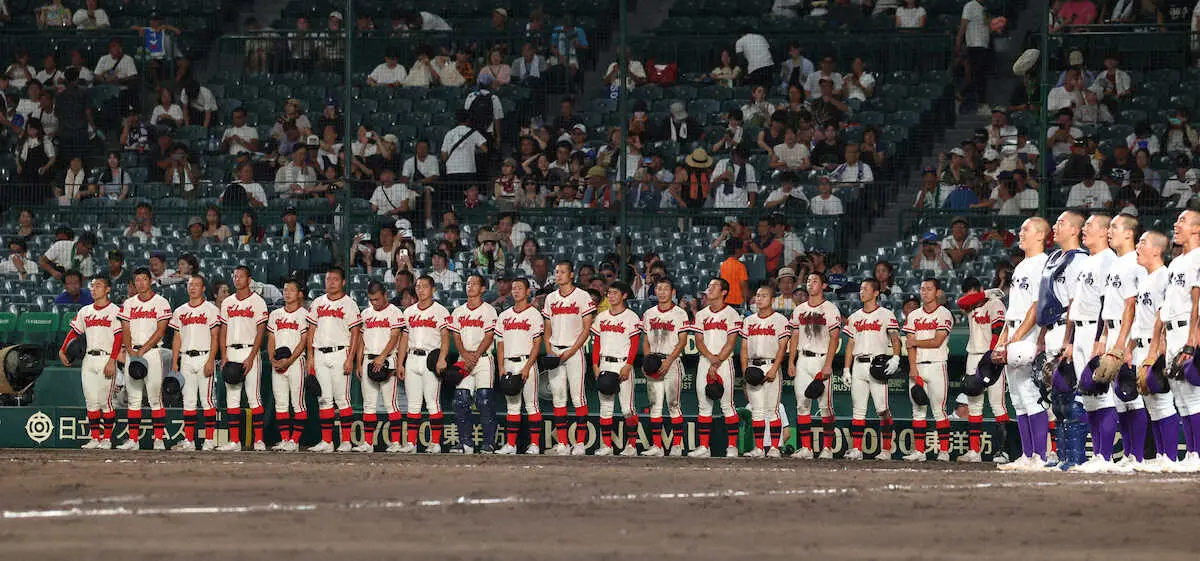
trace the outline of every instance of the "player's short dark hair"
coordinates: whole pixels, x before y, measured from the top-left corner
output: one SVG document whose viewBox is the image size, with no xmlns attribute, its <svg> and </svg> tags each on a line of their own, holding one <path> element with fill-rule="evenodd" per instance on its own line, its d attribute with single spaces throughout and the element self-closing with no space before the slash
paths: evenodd
<svg viewBox="0 0 1200 561">
<path fill-rule="evenodd" d="M 238 264 L 234 269 L 235 272 L 240 270 L 244 272 L 248 277 L 252 278 L 252 273 L 249 267 L 243 264 Z"/>
<path fill-rule="evenodd" d="M 198 279 L 201 283 L 203 288 L 207 288 L 207 279 L 201 274 L 197 273 L 192 273 L 192 278 Z"/>
<path fill-rule="evenodd" d="M 825 273 L 821 272 L 813 271 L 809 271 L 805 280 L 806 282 L 808 277 L 816 275 L 820 280 L 823 285 L 828 285 L 828 279 Z"/>
<path fill-rule="evenodd" d="M 97 246 L 97 238 L 95 234 L 91 232 L 85 232 L 80 235 L 78 239 L 78 243 L 82 244 L 90 248 Z M 66 230 L 70 231 L 69 229 Z"/>
<path fill-rule="evenodd" d="M 415 280 L 414 274 L 410 271 L 406 269 L 407 270 L 402 270 L 396 274 L 397 278 L 407 276 L 410 280 L 410 285 L 414 279 Z"/>
<path fill-rule="evenodd" d="M 528 290 L 531 285 L 527 278 L 522 277 L 520 278 L 512 279 L 513 285 L 520 284 L 524 286 Z"/>
<path fill-rule="evenodd" d="M 303 294 L 304 290 L 304 286 L 301 280 L 295 277 L 289 277 L 283 281 L 282 285 L 285 287 L 289 284 L 293 284 L 297 290 Z M 224 284 L 222 281 L 217 284 Z"/>
<path fill-rule="evenodd" d="M 971 292 L 977 290 L 982 290 L 982 284 L 978 278 L 972 276 L 965 278 L 962 282 L 961 289 L 963 293 Z"/>
<path fill-rule="evenodd" d="M 660 284 L 665 283 L 673 289 L 675 289 L 674 281 L 668 276 L 664 276 L 659 278 L 656 282 L 656 284 Z"/>
<path fill-rule="evenodd" d="M 572 261 L 567 259 L 561 259 L 555 263 L 555 269 L 559 265 L 565 265 L 568 269 L 568 271 L 574 273 L 574 265 Z"/>
<path fill-rule="evenodd" d="M 139 210 L 143 208 L 147 209 L 152 211 L 152 207 L 149 203 L 145 202 L 140 202 L 136 205 L 135 210 Z"/>
<path fill-rule="evenodd" d="M 111 280 L 107 275 L 99 274 L 91 276 L 91 280 L 95 281 L 99 281 L 105 284 L 106 287 L 111 288 L 112 285 Z M 65 274 L 69 274 L 73 271 L 69 271 Z M 78 273 L 76 270 L 75 272 L 77 275 Z"/>
<path fill-rule="evenodd" d="M 727 294 L 730 290 L 730 285 L 728 281 L 720 277 L 715 277 L 711 280 L 717 281 L 722 290 Z"/>
<path fill-rule="evenodd" d="M 138 276 L 144 276 L 148 279 L 152 279 L 152 275 L 149 269 L 145 267 L 138 267 L 133 272 L 133 277 L 135 278 Z"/>
<path fill-rule="evenodd" d="M 338 275 L 340 279 L 344 280 L 346 279 L 346 275 L 345 271 L 342 267 L 338 266 L 332 266 L 326 271 L 329 273 L 334 273 Z"/>
<path fill-rule="evenodd" d="M 27 245 L 26 241 L 22 238 L 18 237 L 14 237 L 7 242 L 11 245 L 17 245 L 20 249 L 21 253 L 27 250 Z"/>
<path fill-rule="evenodd" d="M 370 281 L 367 287 L 367 294 L 372 295 L 381 293 L 385 293 L 385 289 L 381 282 L 375 281 Z"/>
<path fill-rule="evenodd" d="M 929 282 L 933 284 L 936 291 L 942 289 L 940 280 L 934 277 L 927 277 L 922 280 L 922 283 Z"/>
<path fill-rule="evenodd" d="M 427 281 L 430 285 L 430 286 L 436 290 L 436 283 L 431 275 L 420 275 L 416 280 L 414 284 L 419 283 L 422 281 Z"/>
<path fill-rule="evenodd" d="M 629 284 L 619 280 L 615 280 L 607 287 L 611 290 L 617 290 L 623 294 L 626 299 L 632 298 L 633 294 L 632 288 L 628 285 Z"/>
<path fill-rule="evenodd" d="M 876 292 L 880 292 L 881 288 L 879 281 L 873 278 L 867 278 L 862 281 L 862 284 L 871 286 Z"/>
<path fill-rule="evenodd" d="M 465 280 L 464 285 L 468 282 L 473 278 L 478 279 L 479 283 L 486 288 L 488 285 L 487 279 L 482 275 L 477 273 L 469 274 Z"/>
<path fill-rule="evenodd" d="M 766 288 L 773 297 L 777 293 L 774 285 L 768 281 L 763 280 L 760 284 L 755 290 L 762 289 Z"/>
</svg>

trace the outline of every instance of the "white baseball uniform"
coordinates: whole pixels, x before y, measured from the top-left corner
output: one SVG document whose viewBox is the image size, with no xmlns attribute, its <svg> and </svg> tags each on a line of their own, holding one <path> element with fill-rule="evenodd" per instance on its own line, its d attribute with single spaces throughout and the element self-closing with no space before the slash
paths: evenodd
<svg viewBox="0 0 1200 561">
<path fill-rule="evenodd" d="M 1009 345 L 1016 341 L 1013 337 L 1030 309 L 1035 306 L 1038 298 L 1039 284 L 1048 257 L 1044 252 L 1034 256 L 1025 258 L 1014 268 L 1006 316 Z M 1034 415 L 1046 410 L 1044 405 L 1040 403 L 1041 393 L 1034 381 L 1033 365 L 1018 367 L 1007 366 L 1005 372 L 1009 387 L 1010 395 L 1016 415 Z M 1025 336 L 1023 341 L 1035 341 L 1039 330 L 1035 325 Z M 1083 259 L 1082 255 L 1075 260 Z"/>
<path fill-rule="evenodd" d="M 402 314 L 402 321 L 408 335 L 408 355 L 405 359 L 405 385 L 408 415 L 420 415 L 423 402 L 430 415 L 441 414 L 440 392 L 441 384 L 436 373 L 429 370 L 427 362 L 429 355 L 440 351 L 442 330 L 448 329 L 450 322 L 450 313 L 439 303 L 433 302 L 422 310 L 418 303 L 408 307 Z"/>
<path fill-rule="evenodd" d="M 731 306 L 726 305 L 714 313 L 711 306 L 699 310 L 692 325 L 692 331 L 701 338 L 710 353 L 719 354 L 731 337 L 735 338 L 740 335 L 742 324 L 742 316 Z M 707 383 L 707 374 L 711 365 L 708 359 L 701 355 L 699 359 L 695 384 L 699 403 L 699 415 L 701 423 L 709 423 L 712 416 L 714 402 L 707 397 L 705 390 Z M 719 402 L 721 409 L 727 420 L 738 417 L 733 405 L 733 373 L 732 355 L 717 367 L 716 373 L 724 387 L 724 392 Z"/>
<path fill-rule="evenodd" d="M 891 346 L 890 336 L 899 330 L 899 325 L 892 311 L 878 305 L 873 311 L 867 312 L 863 309 L 856 310 L 846 321 L 843 331 L 854 343 L 854 354 L 851 372 L 852 419 L 862 421 L 866 419 L 868 408 L 868 400 L 873 402 L 877 415 L 890 410 L 888 403 L 888 385 L 875 379 L 870 374 L 871 360 L 877 355 L 894 355 L 894 350 Z M 827 387 L 826 396 L 830 393 Z"/>
<path fill-rule="evenodd" d="M 607 371 L 618 372 L 627 364 L 631 365 L 638 351 L 635 340 L 641 332 L 641 320 L 635 312 L 627 308 L 619 314 L 614 315 L 611 310 L 601 311 L 591 325 L 591 333 L 598 338 L 592 353 L 598 353 L 599 360 L 598 373 Z M 631 370 L 630 376 L 619 383 L 619 390 L 616 396 L 599 393 L 600 419 L 611 419 L 615 412 L 615 401 L 619 398 L 621 411 L 626 418 L 637 417 L 634 402 L 634 377 Z"/>
<path fill-rule="evenodd" d="M 935 348 L 912 348 L 909 352 L 915 352 L 917 373 L 922 381 L 930 402 L 928 406 L 913 404 L 913 420 L 924 420 L 929 408 L 933 408 L 932 415 L 935 421 L 941 422 L 946 420 L 945 404 L 948 386 L 948 339 L 944 339 L 941 345 Z M 935 339 L 938 332 L 944 332 L 948 336 L 953 324 L 953 317 L 949 310 L 939 304 L 934 310 L 928 311 L 922 306 L 908 314 L 902 332 L 906 335 L 913 335 L 916 341 Z M 910 376 L 908 385 L 911 391 L 914 382 Z"/>
<path fill-rule="evenodd" d="M 1137 264 L 1136 252 L 1131 250 L 1115 259 L 1105 278 L 1104 300 L 1101 313 L 1101 318 L 1107 328 L 1106 351 L 1119 344 L 1123 346 L 1125 342 L 1116 339 L 1122 328 L 1122 321 L 1126 300 L 1137 296 L 1139 279 L 1147 274 L 1145 269 Z M 1115 383 L 1110 385 L 1109 393 L 1113 394 L 1113 401 L 1118 412 L 1122 412 L 1145 408 L 1144 402 L 1140 396 L 1128 402 L 1115 397 Z"/>
<path fill-rule="evenodd" d="M 158 328 L 160 321 L 169 321 L 172 315 L 172 311 L 169 302 L 159 294 L 154 294 L 147 300 L 143 300 L 138 296 L 128 298 L 123 304 L 120 314 L 120 319 L 128 322 L 128 328 L 123 336 L 130 338 L 131 346 L 136 350 L 151 338 Z M 126 379 L 126 389 L 129 409 L 141 409 L 144 395 L 152 411 L 162 409 L 163 352 L 161 339 L 155 349 L 148 350 L 143 356 L 147 363 L 147 376 L 141 380 L 136 380 L 131 377 Z"/>
<path fill-rule="evenodd" d="M 1092 351 L 1096 341 L 1100 323 L 1102 301 L 1105 291 L 1105 279 L 1116 264 L 1117 258 L 1113 250 L 1107 249 L 1089 257 L 1081 270 L 1070 307 L 1070 318 L 1074 325 L 1073 361 L 1077 372 L 1081 372 L 1092 357 Z M 1097 396 L 1081 395 L 1081 400 L 1086 410 L 1090 412 L 1115 406 L 1115 398 L 1111 390 Z"/>
<path fill-rule="evenodd" d="M 483 302 L 473 310 L 464 304 L 455 309 L 451 315 L 450 330 L 459 335 L 466 350 L 476 351 L 488 333 L 492 333 L 496 329 L 497 313 L 494 307 L 487 302 Z M 492 387 L 494 368 L 492 348 L 484 349 L 473 370 L 458 384 L 457 389 L 465 389 L 471 391 L 478 389 L 488 389 Z"/>
<path fill-rule="evenodd" d="M 273 335 L 275 348 L 267 350 L 273 356 L 276 349 L 287 348 L 294 354 L 302 355 L 283 373 L 272 372 L 272 387 L 276 413 L 288 413 L 289 403 L 296 413 L 306 413 L 306 402 L 303 390 L 303 380 L 306 374 L 305 349 L 300 346 L 309 328 L 308 321 L 308 310 L 302 305 L 290 312 L 283 308 L 276 309 L 268 315 L 267 331 Z"/>
<path fill-rule="evenodd" d="M 383 382 L 375 382 L 368 375 L 368 365 L 385 350 L 393 333 L 399 333 L 404 324 L 402 312 L 395 306 L 389 303 L 382 310 L 378 310 L 369 305 L 361 312 L 363 355 L 360 371 L 360 377 L 364 414 L 386 414 L 390 416 L 399 412 L 400 408 L 396 376 L 390 376 Z M 385 368 L 395 369 L 397 364 L 395 349 L 385 360 Z M 380 408 L 380 397 L 384 406 Z"/>
<path fill-rule="evenodd" d="M 573 286 L 567 294 L 562 294 L 560 288 L 546 296 L 542 312 L 545 318 L 550 324 L 552 333 L 549 343 L 555 354 L 560 354 L 573 345 L 583 331 L 584 318 L 595 312 L 595 306 L 589 293 L 581 288 Z M 578 409 L 587 407 L 584 380 L 585 367 L 582 349 L 556 368 L 548 372 L 553 407 L 557 409 L 566 407 L 569 394 L 571 404 Z"/>
<path fill-rule="evenodd" d="M 680 334 L 687 332 L 688 314 L 682 307 L 673 305 L 665 311 L 655 305 L 644 313 L 642 329 L 648 342 L 650 352 L 670 355 L 678 344 Z M 681 417 L 680 397 L 683 371 L 681 361 L 677 359 L 668 365 L 663 365 L 660 379 L 647 378 L 647 391 L 650 403 L 650 415 L 652 419 L 661 419 L 664 404 L 671 418 Z"/>
<path fill-rule="evenodd" d="M 1200 286 L 1200 247 L 1172 260 L 1168 268 L 1168 283 L 1160 313 L 1160 317 L 1166 330 L 1165 342 L 1166 362 L 1169 368 L 1187 343 L 1190 325 L 1190 316 L 1192 308 L 1191 289 Z M 1200 388 L 1193 386 L 1186 380 L 1169 380 L 1176 406 L 1180 415 L 1186 417 L 1200 412 Z"/>
<path fill-rule="evenodd" d="M 184 379 L 183 390 L 183 407 L 185 411 L 195 411 L 198 405 L 205 411 L 215 410 L 214 387 L 215 374 L 207 377 L 203 368 L 217 350 L 212 347 L 213 330 L 219 327 L 219 311 L 214 303 L 205 300 L 198 307 L 186 302 L 175 310 L 168 325 L 179 334 L 180 341 L 179 353 L 180 357 L 179 368 Z"/>
<path fill-rule="evenodd" d="M 977 369 L 980 361 L 985 353 L 992 349 L 994 337 L 993 329 L 1002 326 L 1005 320 L 1005 307 L 999 299 L 989 298 L 983 304 L 967 313 L 968 333 L 966 375 L 973 375 Z M 977 396 L 968 396 L 968 416 L 979 417 L 983 415 L 985 397 L 990 404 L 994 418 L 1007 419 L 1007 413 L 1004 395 L 1005 391 L 1006 377 L 1002 374 L 999 380 L 987 387 L 983 393 Z"/>
<path fill-rule="evenodd" d="M 1163 306 L 1169 278 L 1168 266 L 1161 266 L 1153 272 L 1147 272 L 1139 278 L 1134 320 L 1130 335 L 1133 341 L 1132 364 L 1137 367 L 1144 363 L 1149 353 L 1153 330 L 1159 311 Z M 1176 413 L 1173 391 L 1162 394 L 1150 394 L 1142 397 L 1151 420 L 1161 420 Z"/>
<path fill-rule="evenodd" d="M 239 300 L 236 294 L 225 298 L 220 308 L 219 320 L 225 327 L 225 360 L 229 362 L 243 362 L 249 358 L 260 329 L 267 321 L 269 313 L 263 297 L 252 291 L 245 299 Z M 226 393 L 227 409 L 237 409 L 241 407 L 241 392 L 245 389 L 247 405 L 251 408 L 254 415 L 262 412 L 261 391 L 261 360 L 255 360 L 251 371 L 247 372 L 241 384 L 226 384 Z"/>
<path fill-rule="evenodd" d="M 794 375 L 794 388 L 798 416 L 811 416 L 813 402 L 804 395 L 805 390 L 825 365 L 827 349 L 831 338 L 837 338 L 843 323 L 840 312 L 835 303 L 825 300 L 820 304 L 814 307 L 807 301 L 799 303 L 793 310 L 790 323 L 793 337 L 797 338 L 796 344 L 797 352 Z M 832 400 L 832 372 L 825 382 L 825 390 L 819 402 L 818 413 L 824 418 L 833 417 Z"/>
<path fill-rule="evenodd" d="M 760 314 L 751 315 L 743 320 L 741 334 L 748 346 L 749 354 L 746 358 L 748 367 L 758 367 L 765 372 L 774 366 L 776 355 L 781 345 L 786 348 L 789 337 L 789 320 L 779 313 L 774 311 L 765 317 Z M 782 365 L 774 380 L 764 382 L 756 387 L 745 383 L 744 387 L 750 407 L 753 421 L 775 421 L 782 387 L 783 370 Z"/>
<path fill-rule="evenodd" d="M 502 312 L 497 320 L 496 329 L 497 335 L 503 345 L 502 367 L 505 374 L 514 374 L 519 375 L 530 355 L 537 351 L 533 341 L 543 335 L 543 316 L 534 306 L 529 306 L 518 313 L 515 307 Z M 538 372 L 536 362 L 532 367 L 520 394 L 516 396 L 505 396 L 508 417 L 520 415 L 523 401 L 526 415 L 540 414 L 538 399 L 537 378 Z"/>
<path fill-rule="evenodd" d="M 70 323 L 73 333 L 86 336 L 87 346 L 82 363 L 81 380 L 86 410 L 93 412 L 99 411 L 107 415 L 113 413 L 112 396 L 116 385 L 117 375 L 107 379 L 104 375 L 104 370 L 111 356 L 117 336 L 122 333 L 119 307 L 111 302 L 105 306 L 98 309 L 95 304 L 87 305 L 80 309 Z"/>
<path fill-rule="evenodd" d="M 360 310 L 355 302 L 346 293 L 334 301 L 325 294 L 317 298 L 310 304 L 307 321 L 313 330 L 312 345 L 314 352 L 314 371 L 321 389 L 321 395 L 318 401 L 320 409 L 336 408 L 341 411 L 350 411 L 350 376 L 343 369 L 351 341 L 351 330 L 361 324 Z"/>
</svg>

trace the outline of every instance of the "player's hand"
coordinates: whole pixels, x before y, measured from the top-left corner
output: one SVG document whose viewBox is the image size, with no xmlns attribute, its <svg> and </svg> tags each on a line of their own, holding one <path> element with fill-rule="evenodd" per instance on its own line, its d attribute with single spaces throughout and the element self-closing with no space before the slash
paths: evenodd
<svg viewBox="0 0 1200 561">
<path fill-rule="evenodd" d="M 402 365 L 398 365 L 396 369 L 396 377 L 402 381 L 405 377 L 405 369 Z"/>
<path fill-rule="evenodd" d="M 832 376 L 832 366 L 827 366 L 829 367 L 824 367 L 820 370 L 818 372 L 816 376 L 820 379 L 826 379 Z M 790 377 L 795 377 L 794 371 Z M 849 370 L 847 368 L 847 373 Z"/>
<path fill-rule="evenodd" d="M 1091 354 L 1090 356 L 1093 357 L 1100 356 L 1104 354 L 1106 349 L 1106 340 L 1102 338 L 1093 343 Z"/>
<path fill-rule="evenodd" d="M 145 351 L 134 348 L 126 352 L 127 357 L 139 357 L 143 356 L 144 352 Z"/>
<path fill-rule="evenodd" d="M 107 363 L 103 371 L 105 378 L 112 379 L 116 374 L 116 362 L 110 359 Z"/>
<path fill-rule="evenodd" d="M 894 374 L 899 371 L 900 367 L 900 358 L 894 355 L 887 361 L 887 367 L 889 375 Z M 915 374 L 916 368 L 913 368 L 911 374 Z"/>
<path fill-rule="evenodd" d="M 464 367 L 467 372 L 472 372 L 477 364 L 480 357 L 480 355 L 476 353 L 470 353 L 463 356 L 462 359 L 464 363 Z"/>
<path fill-rule="evenodd" d="M 215 373 L 215 360 L 211 358 L 206 362 L 203 371 L 205 377 L 212 377 Z"/>
<path fill-rule="evenodd" d="M 530 366 L 528 365 L 524 367 L 520 370 L 520 375 L 523 381 L 527 380 L 530 374 Z"/>
<path fill-rule="evenodd" d="M 628 380 L 631 376 L 633 371 L 632 365 L 626 364 L 618 371 L 619 379 L 622 381 Z"/>
<path fill-rule="evenodd" d="M 715 363 L 711 364 L 707 372 L 708 376 L 710 380 L 713 378 L 718 376 L 718 367 Z"/>
<path fill-rule="evenodd" d="M 778 367 L 773 367 L 765 373 L 765 381 L 772 382 L 775 380 L 778 374 Z"/>
<path fill-rule="evenodd" d="M 558 355 L 560 359 L 560 362 L 564 363 L 572 357 L 576 353 L 568 349 Z"/>
<path fill-rule="evenodd" d="M 345 375 L 349 375 L 354 373 L 354 361 L 347 357 L 343 364 L 343 371 Z"/>
<path fill-rule="evenodd" d="M 64 350 L 60 349 L 58 354 L 61 362 L 65 367 L 69 367 L 70 363 Z"/>
<path fill-rule="evenodd" d="M 375 366 L 376 369 L 380 369 L 384 367 L 386 362 L 387 357 L 383 355 L 380 355 L 371 361 L 371 364 Z"/>
<path fill-rule="evenodd" d="M 273 358 L 270 358 L 269 361 L 272 367 L 272 370 L 277 373 L 283 373 L 284 369 L 282 362 Z"/>
<path fill-rule="evenodd" d="M 447 365 L 446 361 L 444 356 L 437 361 L 437 372 L 435 373 L 440 373 L 446 369 Z"/>
</svg>

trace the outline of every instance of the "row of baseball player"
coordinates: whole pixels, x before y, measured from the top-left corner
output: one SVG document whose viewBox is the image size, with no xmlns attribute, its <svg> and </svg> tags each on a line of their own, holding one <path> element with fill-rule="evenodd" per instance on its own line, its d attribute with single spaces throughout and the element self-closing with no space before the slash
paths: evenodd
<svg viewBox="0 0 1200 561">
<path fill-rule="evenodd" d="M 791 320 L 771 310 L 772 288 L 764 285 L 755 293 L 761 311 L 746 318 L 723 302 L 730 286 L 716 278 L 707 285 L 709 305 L 692 318 L 678 305 L 670 279 L 654 287 L 658 303 L 641 317 L 625 306 L 630 288 L 617 282 L 606 293 L 610 309 L 597 313 L 589 293 L 573 285 L 573 264 L 564 260 L 554 267 L 558 290 L 548 295 L 541 311 L 531 306 L 529 284 L 518 280 L 512 292 L 516 305 L 500 314 L 482 299 L 486 281 L 475 275 L 466 282 L 468 302 L 451 313 L 434 300 L 434 283 L 424 276 L 416 282 L 417 303 L 402 311 L 389 303 L 381 284 L 368 288 L 370 305 L 361 311 L 344 290 L 344 271 L 334 268 L 325 276 L 325 293 L 306 307 L 298 280 L 284 283 L 284 306 L 269 313 L 264 301 L 250 290 L 251 271 L 242 265 L 233 271 L 234 294 L 217 307 L 205 299 L 205 280 L 197 275 L 188 282 L 188 302 L 174 310 L 153 290 L 148 271 L 134 272 L 135 294 L 119 308 L 108 299 L 109 282 L 101 276 L 91 281 L 95 303 L 79 311 L 60 350 L 60 360 L 69 365 L 68 350 L 84 341 L 82 379 L 91 437 L 85 448 L 109 448 L 116 415 L 112 405 L 119 359 L 127 360 L 130 438 L 118 448 L 137 449 L 143 395 L 148 398 L 154 430 L 154 449 L 165 449 L 161 386 L 164 368 L 174 368 L 183 374 L 185 437 L 175 447 L 194 451 L 201 414 L 204 422 L 203 449 L 215 449 L 214 374 L 222 354 L 230 440 L 218 449 L 240 450 L 242 394 L 252 414 L 252 448 L 264 451 L 260 350 L 268 350 L 277 424 L 283 437 L 274 449 L 296 450 L 306 416 L 305 385 L 318 392 L 321 441 L 310 451 L 334 451 L 333 419 L 340 416 L 342 431 L 337 451 L 372 451 L 376 423 L 384 414 L 391 423 L 389 452 L 415 453 L 422 411 L 428 412 L 433 442 L 426 451 L 440 453 L 443 428 L 440 393 L 444 376 L 456 376 L 454 403 L 460 436 L 472 434 L 472 408 L 491 413 L 495 369 L 506 400 L 507 442 L 497 453 L 515 453 L 522 412 L 531 428 L 529 453 L 540 453 L 542 417 L 535 383 L 544 369 L 552 395 L 555 442 L 549 454 L 585 454 L 588 408 L 583 350 L 591 337 L 591 360 L 600 395 L 601 455 L 613 454 L 614 415 L 619 402 L 629 438 L 620 454 L 637 456 L 633 364 L 640 349 L 645 355 L 653 441 L 645 455 L 683 455 L 683 419 L 679 398 L 683 376 L 680 358 L 690 331 L 698 349 L 699 442 L 687 455 L 708 457 L 711 431 L 726 425 L 729 455 L 737 455 L 738 417 L 733 405 L 733 353 L 739 342 L 755 441 L 750 456 L 780 456 L 783 419 L 780 414 L 781 372 L 796 377 L 798 458 L 832 458 L 834 433 L 831 381 L 840 328 L 850 337 L 845 354 L 854 406 L 852 458 L 860 458 L 869 400 L 873 402 L 883 425 L 883 460 L 895 454 L 886 380 L 901 371 L 900 327 L 893 313 L 877 304 L 878 285 L 869 279 L 860 288 L 863 306 L 844 322 L 835 304 L 823 299 L 826 279 L 817 273 L 807 278 L 810 299 L 794 309 Z M 938 435 L 938 459 L 948 460 L 949 436 L 945 409 L 950 311 L 938 304 L 939 282 L 932 278 L 921 284 L 922 307 L 909 314 L 903 331 L 908 340 L 916 447 L 906 460 L 925 460 L 926 415 L 932 413 Z M 365 444 L 351 444 L 350 375 L 360 376 L 364 408 Z M 991 326 L 1002 321 L 1003 307 L 989 299 L 979 336 L 972 330 L 972 348 L 992 341 Z M 484 414 L 482 443 L 460 442 L 453 452 L 491 452 L 496 430 L 494 415 Z M 983 395 L 971 397 L 971 452 L 966 459 L 978 461 Z M 823 426 L 821 447 L 813 447 L 812 406 L 817 405 Z M 406 396 L 408 435 L 402 442 L 400 395 Z M 1003 396 L 987 392 L 1002 422 Z M 664 412 L 670 416 L 670 445 L 664 445 Z M 452 336 L 459 353 L 453 369 L 448 352 Z M 570 412 L 576 420 L 574 443 L 569 437 Z M 168 346 L 163 339 L 169 325 L 176 334 Z M 713 419 L 715 405 L 725 417 Z"/>
<path fill-rule="evenodd" d="M 1200 294 L 1200 213 L 1185 209 L 1174 223 L 1172 238 L 1158 231 L 1140 232 L 1137 218 L 1124 214 L 1113 216 L 1064 211 L 1051 226 L 1045 218 L 1030 218 L 1020 227 L 1019 244 L 1026 256 L 1015 268 L 1008 300 L 1008 315 L 991 354 L 975 359 L 1004 364 L 1021 438 L 1022 457 L 1003 468 L 1026 471 L 1057 468 L 1088 473 L 1122 471 L 1200 471 L 1197 441 L 1200 434 L 1200 374 L 1193 362 L 1200 339 L 1197 304 Z M 1052 412 L 1057 423 L 1057 454 L 1046 451 Z M 1112 461 L 1118 431 L 1124 451 L 1122 460 Z M 1145 458 L 1147 432 L 1153 435 L 1155 456 Z M 1183 430 L 1187 451 L 1181 459 L 1178 453 L 1179 429 Z M 1093 455 L 1086 460 L 1085 439 L 1091 434 Z M 1180 251 L 1166 266 L 1165 261 L 1172 253 L 1172 241 Z M 1056 247 L 1048 254 L 1049 241 Z"/>
</svg>

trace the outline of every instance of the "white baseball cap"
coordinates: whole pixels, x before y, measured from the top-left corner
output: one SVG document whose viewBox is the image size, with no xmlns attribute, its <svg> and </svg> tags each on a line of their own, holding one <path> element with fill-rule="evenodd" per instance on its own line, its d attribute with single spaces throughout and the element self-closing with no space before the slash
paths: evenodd
<svg viewBox="0 0 1200 561">
<path fill-rule="evenodd" d="M 969 401 L 968 396 L 964 393 L 959 392 L 956 397 L 955 400 L 956 405 L 968 405 Z"/>
<path fill-rule="evenodd" d="M 343 20 L 344 19 L 342 13 L 339 11 L 332 11 L 329 15 L 330 18 L 335 18 L 339 20 Z"/>
</svg>

